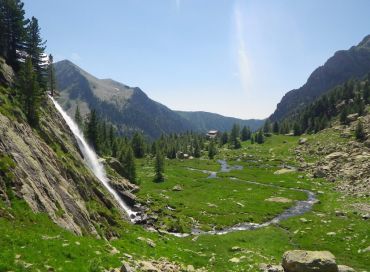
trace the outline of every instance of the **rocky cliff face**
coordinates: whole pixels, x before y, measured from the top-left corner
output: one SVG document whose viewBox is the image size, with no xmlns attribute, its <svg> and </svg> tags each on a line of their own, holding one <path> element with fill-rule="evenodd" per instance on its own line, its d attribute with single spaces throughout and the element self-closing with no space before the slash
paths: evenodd
<svg viewBox="0 0 370 272">
<path fill-rule="evenodd" d="M 292 113 L 298 109 L 307 105 L 313 101 L 319 96 L 336 86 L 339 85 L 352 78 L 360 78 L 366 75 L 370 70 L 370 35 L 364 38 L 357 46 L 353 46 L 348 50 L 342 50 L 335 53 L 326 63 L 315 70 L 310 76 L 305 84 L 301 88 L 290 91 L 286 93 L 278 105 L 276 110 L 270 117 L 271 121 L 280 120 Z"/>
<path fill-rule="evenodd" d="M 109 227 L 124 216 L 114 200 L 85 165 L 74 137 L 62 117 L 56 110 L 50 100 L 44 103 L 40 123 L 40 127 L 36 130 L 30 127 L 22 118 L 22 113 L 18 111 L 18 116 L 1 109 L 5 108 L 12 96 L 12 90 L 0 87 L 1 100 L 0 107 L 0 155 L 9 157 L 14 163 L 11 182 L 7 186 L 16 196 L 25 200 L 34 212 L 46 212 L 55 223 L 77 234 L 87 233 L 109 235 Z M 4 199 L 9 199 L 4 187 L 2 193 Z M 101 229 L 105 229 L 106 233 L 101 233 Z M 127 184 L 127 180 L 123 184 Z"/>
</svg>

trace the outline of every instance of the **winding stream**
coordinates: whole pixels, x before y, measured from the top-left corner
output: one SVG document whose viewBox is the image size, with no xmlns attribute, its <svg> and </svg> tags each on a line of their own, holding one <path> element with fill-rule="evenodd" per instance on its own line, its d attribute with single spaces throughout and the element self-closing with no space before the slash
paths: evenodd
<svg viewBox="0 0 370 272">
<path fill-rule="evenodd" d="M 204 231 L 197 229 L 192 229 L 191 234 L 194 235 L 210 234 L 213 235 L 221 235 L 237 231 L 253 230 L 269 226 L 270 225 L 279 223 L 281 221 L 291 217 L 303 214 L 311 210 L 313 205 L 318 202 L 314 193 L 308 190 L 301 189 L 295 188 L 288 188 L 276 185 L 244 180 L 234 177 L 230 177 L 231 180 L 239 181 L 245 183 L 268 187 L 297 191 L 306 193 L 307 197 L 307 200 L 300 201 L 296 201 L 295 205 L 286 210 L 272 219 L 266 222 L 260 224 L 256 223 L 240 223 L 234 226 L 225 228 L 220 230 Z M 190 168 L 190 170 L 195 171 L 199 171 L 209 174 L 208 178 L 217 178 L 217 173 L 222 173 L 229 172 L 232 170 L 242 170 L 244 167 L 236 165 L 231 167 L 225 160 L 218 160 L 218 162 L 221 166 L 220 172 L 215 172 Z M 171 233 L 177 236 L 180 234 Z"/>
<path fill-rule="evenodd" d="M 106 189 L 108 190 L 118 203 L 121 208 L 128 216 L 131 222 L 139 224 L 146 216 L 140 212 L 136 212 L 119 196 L 115 189 L 110 186 L 103 164 L 99 160 L 93 149 L 88 145 L 77 125 L 54 99 L 50 97 L 56 108 L 60 113 L 73 133 L 76 139 L 87 165 Z M 225 228 L 220 230 L 204 231 L 197 229 L 192 229 L 191 233 L 184 233 L 164 232 L 179 237 L 185 237 L 191 235 L 202 235 L 206 234 L 215 235 L 221 235 L 237 231 L 250 230 L 266 227 L 272 224 L 276 224 L 290 217 L 303 214 L 311 210 L 313 205 L 317 202 L 316 195 L 312 192 L 307 190 L 295 188 L 288 188 L 271 184 L 260 183 L 253 181 L 248 181 L 232 177 L 230 179 L 241 182 L 262 186 L 284 189 L 303 192 L 307 193 L 307 200 L 301 201 L 296 201 L 295 205 L 275 217 L 271 220 L 261 224 L 253 223 L 240 223 L 234 226 Z M 233 170 L 242 170 L 244 167 L 236 165 L 231 167 L 225 160 L 217 160 L 221 167 L 218 172 L 189 168 L 187 169 L 194 171 L 200 171 L 204 173 L 209 174 L 208 178 L 217 178 L 217 173 L 222 173 L 229 172 Z"/>
</svg>

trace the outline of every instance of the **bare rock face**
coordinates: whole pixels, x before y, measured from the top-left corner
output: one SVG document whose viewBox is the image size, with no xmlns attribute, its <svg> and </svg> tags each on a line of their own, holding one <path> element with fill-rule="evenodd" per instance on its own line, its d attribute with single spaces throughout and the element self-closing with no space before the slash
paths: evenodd
<svg viewBox="0 0 370 272">
<path fill-rule="evenodd" d="M 4 59 L 0 57 L 0 84 L 9 85 L 7 86 L 13 85 L 15 77 L 13 69 L 9 66 L 6 63 Z"/>
<path fill-rule="evenodd" d="M 313 251 L 295 250 L 291 250 L 293 251 L 288 251 L 284 253 L 283 258 L 282 265 L 286 272 L 338 272 L 338 267 L 334 255 L 327 251 Z"/>
<path fill-rule="evenodd" d="M 64 120 L 51 103 L 47 102 L 43 105 L 44 111 L 41 115 L 40 126 L 37 132 L 22 120 L 16 121 L 0 113 L 0 152 L 11 157 L 16 166 L 12 171 L 14 175 L 12 187 L 14 192 L 26 201 L 34 212 L 46 212 L 55 223 L 77 234 L 87 233 L 98 234 L 93 223 L 111 222 L 112 218 L 105 218 L 94 210 L 87 207 L 86 203 L 92 201 L 104 208 L 108 209 L 118 205 L 86 166 L 80 153 L 74 137 Z"/>
</svg>

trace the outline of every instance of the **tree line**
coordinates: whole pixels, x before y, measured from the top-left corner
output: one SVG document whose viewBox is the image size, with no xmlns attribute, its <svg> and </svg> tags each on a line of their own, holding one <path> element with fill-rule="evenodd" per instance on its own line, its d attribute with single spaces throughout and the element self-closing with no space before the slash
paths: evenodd
<svg viewBox="0 0 370 272">
<path fill-rule="evenodd" d="M 305 107 L 279 122 L 277 121 L 272 123 L 268 119 L 264 125 L 264 131 L 270 133 L 275 133 L 286 134 L 291 132 L 295 135 L 300 135 L 304 133 L 316 133 L 326 128 L 330 127 L 334 120 L 338 119 L 341 124 L 348 125 L 350 120 L 347 118 L 351 114 L 357 114 L 361 116 L 365 114 L 366 106 L 370 104 L 370 74 L 366 76 L 366 78 L 357 80 L 351 79 L 327 92 Z"/>
<path fill-rule="evenodd" d="M 0 55 L 14 71 L 16 76 L 17 97 L 21 103 L 23 111 L 25 114 L 29 123 L 33 126 L 38 126 L 40 104 L 45 97 L 48 89 L 53 93 L 55 86 L 55 81 L 53 67 L 52 63 L 53 59 L 52 55 L 46 56 L 45 51 L 46 47 L 46 43 L 41 36 L 39 24 L 37 18 L 33 17 L 29 19 L 25 17 L 24 3 L 19 0 L 2 0 L 0 3 Z"/>
</svg>

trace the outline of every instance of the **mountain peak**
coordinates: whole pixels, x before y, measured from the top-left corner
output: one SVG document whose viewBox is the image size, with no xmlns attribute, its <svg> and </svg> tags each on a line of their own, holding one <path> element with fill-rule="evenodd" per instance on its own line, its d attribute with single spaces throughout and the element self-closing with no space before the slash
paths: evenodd
<svg viewBox="0 0 370 272">
<path fill-rule="evenodd" d="M 359 43 L 357 47 L 366 48 L 370 49 L 370 35 L 366 35 L 368 36 L 365 36 L 361 42 Z"/>
<path fill-rule="evenodd" d="M 324 65 L 317 68 L 309 77 L 306 83 L 298 89 L 287 92 L 277 106 L 276 110 L 270 117 L 271 121 L 280 120 L 295 112 L 298 108 L 306 105 L 313 101 L 318 97 L 336 86 L 340 85 L 351 78 L 361 78 L 370 72 L 370 35 L 367 35 L 357 46 L 353 46 L 348 50 L 341 50 L 336 52 L 332 57 L 328 59 Z"/>
</svg>

